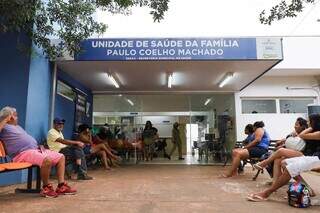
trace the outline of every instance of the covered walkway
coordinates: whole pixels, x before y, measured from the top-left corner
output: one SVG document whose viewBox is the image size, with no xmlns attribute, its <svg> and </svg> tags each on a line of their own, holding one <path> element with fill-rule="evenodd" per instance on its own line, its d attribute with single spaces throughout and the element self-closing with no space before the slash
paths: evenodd
<svg viewBox="0 0 320 213">
<path fill-rule="evenodd" d="M 269 212 L 278 213 L 287 211 L 294 212 L 301 212 L 301 209 L 296 209 L 287 205 L 286 194 L 286 187 L 284 187 L 272 196 L 270 201 L 258 203 L 249 202 L 245 199 L 248 193 L 264 188 L 263 183 L 267 180 L 267 176 L 262 176 L 255 182 L 250 179 L 253 173 L 248 167 L 245 174 L 233 179 L 221 179 L 217 176 L 225 169 L 220 166 L 197 166 L 175 165 L 127 165 L 109 172 L 105 172 L 101 170 L 96 170 L 90 171 L 90 175 L 94 176 L 94 180 L 85 182 L 69 181 L 71 185 L 75 186 L 79 191 L 78 195 L 68 196 L 62 196 L 52 199 L 41 198 L 38 194 L 31 195 L 19 194 L 13 194 L 13 190 L 16 186 L 1 187 L 0 192 L 0 212 L 88 212 L 92 213 L 103 212 L 141 212 L 145 213 L 170 212 L 231 212 L 235 213 L 240 212 Z M 319 206 L 308 208 L 308 212 L 319 212 L 320 208 Z"/>
</svg>

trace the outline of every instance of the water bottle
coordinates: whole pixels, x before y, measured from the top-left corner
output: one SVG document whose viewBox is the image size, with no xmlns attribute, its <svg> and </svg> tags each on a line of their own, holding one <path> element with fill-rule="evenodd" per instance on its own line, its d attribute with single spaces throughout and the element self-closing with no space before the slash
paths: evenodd
<svg viewBox="0 0 320 213">
<path fill-rule="evenodd" d="M 302 208 L 306 208 L 310 206 L 310 198 L 309 191 L 305 186 L 303 190 L 302 201 Z"/>
</svg>

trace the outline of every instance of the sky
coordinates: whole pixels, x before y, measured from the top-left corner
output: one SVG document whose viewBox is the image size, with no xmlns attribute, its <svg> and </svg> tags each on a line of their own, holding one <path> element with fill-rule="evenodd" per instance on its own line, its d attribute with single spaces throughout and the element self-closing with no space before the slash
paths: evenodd
<svg viewBox="0 0 320 213">
<path fill-rule="evenodd" d="M 320 0 L 315 0 L 316 4 L 307 4 L 304 12 L 299 14 L 297 18 L 289 18 L 285 20 L 274 22 L 271 26 L 259 24 L 259 13 L 264 9 L 268 9 L 281 1 L 279 0 L 170 0 L 169 9 L 164 18 L 160 23 L 154 22 L 148 8 L 133 8 L 131 15 L 127 16 L 119 14 L 114 15 L 106 12 L 97 12 L 96 16 L 97 20 L 108 25 L 108 29 L 101 37 L 107 38 L 134 37 L 140 38 L 145 37 L 223 37 L 234 36 L 232 37 L 247 36 L 320 36 Z"/>
</svg>

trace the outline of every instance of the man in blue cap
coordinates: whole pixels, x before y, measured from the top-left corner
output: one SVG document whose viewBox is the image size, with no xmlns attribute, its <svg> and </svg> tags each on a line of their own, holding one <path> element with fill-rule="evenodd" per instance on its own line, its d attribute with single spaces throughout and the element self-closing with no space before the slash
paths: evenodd
<svg viewBox="0 0 320 213">
<path fill-rule="evenodd" d="M 65 120 L 58 117 L 54 119 L 53 124 L 53 128 L 49 130 L 47 137 L 47 143 L 51 150 L 57 151 L 63 154 L 68 158 L 68 157 L 75 160 L 76 164 L 77 178 L 79 180 L 89 180 L 93 179 L 93 178 L 87 175 L 87 166 L 86 164 L 85 155 L 82 148 L 84 147 L 84 143 L 77 141 L 64 139 L 64 137 L 62 131 L 64 126 Z"/>
</svg>

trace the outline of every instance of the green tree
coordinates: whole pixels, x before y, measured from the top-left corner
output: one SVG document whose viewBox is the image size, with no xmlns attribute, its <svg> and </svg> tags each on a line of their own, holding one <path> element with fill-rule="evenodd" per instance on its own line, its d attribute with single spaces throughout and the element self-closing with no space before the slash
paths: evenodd
<svg viewBox="0 0 320 213">
<path fill-rule="evenodd" d="M 168 9 L 168 4 L 169 0 L 0 0 L 0 33 L 15 32 L 25 32 L 37 46 L 42 48 L 45 55 L 52 60 L 60 56 L 64 50 L 67 50 L 71 55 L 80 51 L 80 42 L 94 34 L 101 34 L 106 31 L 107 27 L 105 24 L 97 22 L 93 17 L 94 13 L 99 9 L 113 13 L 129 14 L 132 7 L 137 6 L 150 8 L 150 13 L 153 17 L 154 21 L 159 21 L 164 18 L 164 14 Z M 50 40 L 50 38 L 62 39 L 59 44 L 53 44 Z"/>
<path fill-rule="evenodd" d="M 305 5 L 309 3 L 314 3 L 315 0 L 291 0 L 288 4 L 286 0 L 282 0 L 280 3 L 274 6 L 270 9 L 269 14 L 266 14 L 266 12 L 264 9 L 260 14 L 260 21 L 262 24 L 266 24 L 271 25 L 272 22 L 276 20 L 280 20 L 289 17 L 296 17 L 298 13 L 302 12 L 304 8 Z"/>
</svg>

